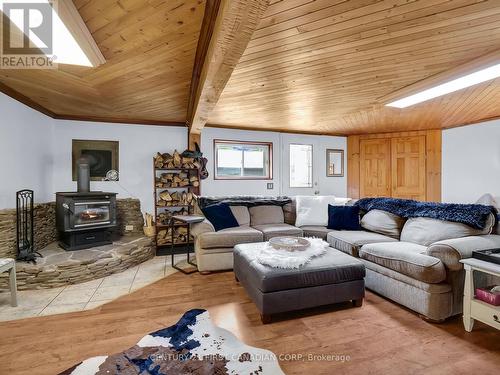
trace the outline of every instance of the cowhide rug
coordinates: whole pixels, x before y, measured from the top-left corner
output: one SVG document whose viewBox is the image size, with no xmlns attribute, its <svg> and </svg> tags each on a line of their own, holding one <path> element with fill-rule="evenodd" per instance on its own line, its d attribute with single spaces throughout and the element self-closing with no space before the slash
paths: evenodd
<svg viewBox="0 0 500 375">
<path fill-rule="evenodd" d="M 147 375 L 182 375 L 186 374 L 207 375 L 211 374 L 258 375 L 279 375 L 284 374 L 280 368 L 276 357 L 272 352 L 246 345 L 237 339 L 232 333 L 213 324 L 207 311 L 200 309 L 194 309 L 185 313 L 175 325 L 146 335 L 133 347 L 123 352 L 108 356 L 101 356 L 90 358 L 63 372 L 59 375 L 109 375 L 113 374 L 128 375 L 136 374 Z"/>
</svg>

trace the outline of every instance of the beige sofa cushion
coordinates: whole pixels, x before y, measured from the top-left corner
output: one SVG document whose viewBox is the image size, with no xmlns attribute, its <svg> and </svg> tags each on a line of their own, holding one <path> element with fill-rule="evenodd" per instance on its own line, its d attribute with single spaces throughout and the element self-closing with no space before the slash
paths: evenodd
<svg viewBox="0 0 500 375">
<path fill-rule="evenodd" d="M 343 231 L 333 230 L 328 233 L 327 237 L 327 241 L 332 247 L 355 257 L 358 257 L 359 250 L 363 245 L 372 243 L 383 242 L 397 242 L 396 239 L 376 233 L 364 231 Z"/>
<path fill-rule="evenodd" d="M 458 271 L 463 269 L 463 264 L 459 260 L 472 257 L 472 252 L 476 250 L 483 250 L 496 248 L 500 247 L 500 235 L 484 235 L 482 236 L 473 236 L 450 239 L 436 242 L 427 248 L 426 254 L 440 259 L 447 268 L 453 271 Z"/>
<path fill-rule="evenodd" d="M 230 208 L 240 227 L 241 226 L 246 226 L 250 225 L 250 215 L 248 207 L 244 206 L 230 206 Z"/>
<path fill-rule="evenodd" d="M 204 233 L 209 232 L 215 232 L 215 229 L 211 222 L 206 219 L 203 220 L 205 221 L 198 223 L 192 224 L 191 227 L 191 235 L 196 238 L 197 237 Z"/>
<path fill-rule="evenodd" d="M 438 283 L 446 279 L 446 273 L 444 265 L 439 259 L 423 254 L 426 250 L 425 246 L 407 242 L 392 242 L 390 243 L 377 243 L 364 245 L 359 252 L 360 259 L 361 258 L 413 278 L 420 281 L 428 283 Z"/>
<path fill-rule="evenodd" d="M 217 232 L 207 232 L 200 235 L 197 239 L 199 245 L 204 249 L 217 248 L 231 248 L 238 244 L 242 243 L 263 242 L 263 236 L 262 232 L 247 226 L 237 227 L 224 229 Z"/>
<path fill-rule="evenodd" d="M 291 198 L 292 202 L 288 203 L 283 206 L 284 217 L 284 221 L 286 224 L 295 225 L 296 217 L 296 205 L 295 198 L 293 197 Z"/>
<path fill-rule="evenodd" d="M 406 221 L 401 233 L 400 240 L 406 242 L 411 242 L 425 246 L 429 246 L 435 242 L 454 238 L 490 234 L 495 223 L 495 218 L 493 214 L 490 214 L 484 229 L 476 229 L 464 224 L 423 217 L 415 218 L 411 218 Z"/>
<path fill-rule="evenodd" d="M 270 224 L 284 224 L 284 215 L 282 206 L 270 205 L 262 205 L 262 206 L 249 207 L 250 216 L 250 220 L 251 226 Z"/>
<path fill-rule="evenodd" d="M 286 236 L 299 237 L 303 236 L 303 231 L 299 228 L 295 227 L 291 225 L 282 223 L 283 224 L 271 224 L 259 225 L 253 226 L 253 228 L 263 233 L 264 241 L 267 241 L 271 238 L 281 236 Z"/>
<path fill-rule="evenodd" d="M 374 209 L 365 214 L 362 218 L 360 223 L 363 228 L 367 230 L 389 236 L 399 240 L 401 231 L 406 220 L 399 216 L 393 214 L 386 211 Z"/>
<path fill-rule="evenodd" d="M 305 237 L 313 237 L 320 238 L 326 240 L 327 234 L 333 230 L 329 229 L 325 226 L 303 226 L 299 228 L 302 229 Z"/>
</svg>

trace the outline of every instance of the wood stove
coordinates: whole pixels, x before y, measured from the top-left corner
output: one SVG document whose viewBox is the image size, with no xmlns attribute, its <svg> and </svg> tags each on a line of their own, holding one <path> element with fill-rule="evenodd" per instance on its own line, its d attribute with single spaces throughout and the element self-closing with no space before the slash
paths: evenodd
<svg viewBox="0 0 500 375">
<path fill-rule="evenodd" d="M 59 235 L 59 242 L 62 247 L 67 250 L 78 250 L 112 243 L 112 230 L 116 225 L 116 193 L 102 192 L 90 192 L 90 165 L 88 160 L 84 156 L 77 161 L 77 192 L 62 192 L 56 193 L 56 224 Z"/>
<path fill-rule="evenodd" d="M 58 233 L 59 231 L 60 245 L 67 250 L 77 250 L 112 243 L 111 232 L 116 225 L 116 193 L 102 192 L 64 192 L 56 193 L 56 218 Z"/>
</svg>

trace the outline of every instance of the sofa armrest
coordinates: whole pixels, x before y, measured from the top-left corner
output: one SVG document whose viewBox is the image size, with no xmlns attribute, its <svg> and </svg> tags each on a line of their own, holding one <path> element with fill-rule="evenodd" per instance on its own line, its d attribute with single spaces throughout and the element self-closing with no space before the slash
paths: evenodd
<svg viewBox="0 0 500 375">
<path fill-rule="evenodd" d="M 472 251 L 477 250 L 482 250 L 494 248 L 500 248 L 500 235 L 483 235 L 481 236 L 471 236 L 446 240 L 435 242 L 428 247 L 426 254 L 432 256 L 441 260 L 447 269 L 454 271 L 460 270 L 464 267 L 459 261 L 463 259 L 472 257 Z"/>
<path fill-rule="evenodd" d="M 202 222 L 191 225 L 191 233 L 193 236 L 195 238 L 199 236 L 204 233 L 211 232 L 215 232 L 215 229 L 211 222 L 206 219 Z"/>
</svg>

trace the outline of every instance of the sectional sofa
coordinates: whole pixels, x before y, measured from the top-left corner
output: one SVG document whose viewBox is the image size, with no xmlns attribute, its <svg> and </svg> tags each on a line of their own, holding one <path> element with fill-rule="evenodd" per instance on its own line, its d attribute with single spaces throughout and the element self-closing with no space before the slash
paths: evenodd
<svg viewBox="0 0 500 375">
<path fill-rule="evenodd" d="M 471 257 L 473 250 L 500 247 L 500 236 L 492 234 L 495 221 L 493 213 L 488 218 L 485 228 L 481 230 L 475 229 L 463 224 L 420 217 L 406 220 L 384 211 L 373 210 L 363 216 L 361 220 L 362 231 L 332 231 L 328 233 L 327 239 L 331 246 L 360 259 L 365 264 L 366 270 L 365 284 L 367 288 L 417 312 L 429 320 L 440 321 L 462 312 L 463 290 L 465 274 L 460 260 Z"/>
<path fill-rule="evenodd" d="M 260 205 L 249 207 L 242 205 L 237 201 L 231 203 L 231 210 L 240 227 L 224 229 L 216 232 L 212 224 L 207 220 L 201 223 L 193 225 L 191 232 L 195 240 L 195 251 L 198 269 L 202 273 L 213 271 L 228 270 L 233 269 L 233 247 L 239 244 L 261 242 L 266 241 L 273 237 L 280 236 L 315 236 L 319 234 L 312 229 L 294 227 L 295 219 L 292 203 L 287 203 L 283 205 Z M 325 233 L 322 237 L 326 238 L 327 231 L 324 227 L 316 229 Z"/>
<path fill-rule="evenodd" d="M 328 229 L 324 226 L 307 226 L 295 227 L 296 215 L 295 200 L 291 199 L 289 203 L 278 205 L 258 205 L 251 207 L 239 205 L 237 201 L 228 201 L 240 227 L 225 229 L 217 232 L 208 220 L 193 226 L 192 231 L 195 241 L 195 250 L 199 271 L 203 273 L 231 269 L 233 265 L 233 247 L 238 244 L 266 241 L 275 236 L 294 236 L 319 237 L 328 241 L 331 246 L 361 260 L 365 264 L 366 274 L 365 283 L 367 288 L 417 312 L 427 319 L 433 321 L 440 321 L 462 312 L 462 306 L 464 275 L 461 259 L 471 257 L 473 250 L 500 247 L 500 235 L 495 234 L 495 216 L 491 214 L 484 229 L 478 230 L 463 224 L 420 217 L 407 220 L 384 211 L 373 210 L 363 215 L 361 222 L 362 230 L 350 231 L 336 231 Z"/>
</svg>

